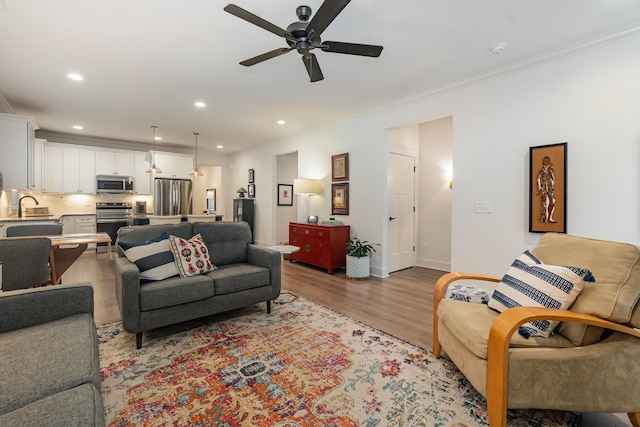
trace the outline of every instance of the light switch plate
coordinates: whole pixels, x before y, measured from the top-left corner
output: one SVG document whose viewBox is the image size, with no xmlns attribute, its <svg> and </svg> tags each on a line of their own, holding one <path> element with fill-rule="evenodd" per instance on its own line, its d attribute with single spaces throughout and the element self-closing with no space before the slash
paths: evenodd
<svg viewBox="0 0 640 427">
<path fill-rule="evenodd" d="M 492 202 L 488 201 L 476 201 L 475 204 L 475 213 L 491 214 L 493 211 Z"/>
</svg>

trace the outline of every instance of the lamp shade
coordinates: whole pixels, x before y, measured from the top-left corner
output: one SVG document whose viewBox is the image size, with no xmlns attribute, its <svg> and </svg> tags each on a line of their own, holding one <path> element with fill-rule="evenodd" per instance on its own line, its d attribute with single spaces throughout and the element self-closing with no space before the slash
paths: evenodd
<svg viewBox="0 0 640 427">
<path fill-rule="evenodd" d="M 295 194 L 316 194 L 321 192 L 322 188 L 318 180 L 314 179 L 294 179 L 293 184 Z"/>
</svg>

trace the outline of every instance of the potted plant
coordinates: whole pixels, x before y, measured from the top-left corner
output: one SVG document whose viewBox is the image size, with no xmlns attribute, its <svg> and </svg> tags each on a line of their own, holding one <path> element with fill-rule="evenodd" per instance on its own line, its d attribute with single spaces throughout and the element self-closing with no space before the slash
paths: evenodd
<svg viewBox="0 0 640 427">
<path fill-rule="evenodd" d="M 367 241 L 363 241 L 357 238 L 353 238 L 346 244 L 345 248 L 348 253 L 346 257 L 346 275 L 351 278 L 367 278 L 370 273 L 370 256 L 375 250 L 374 246 Z"/>
</svg>

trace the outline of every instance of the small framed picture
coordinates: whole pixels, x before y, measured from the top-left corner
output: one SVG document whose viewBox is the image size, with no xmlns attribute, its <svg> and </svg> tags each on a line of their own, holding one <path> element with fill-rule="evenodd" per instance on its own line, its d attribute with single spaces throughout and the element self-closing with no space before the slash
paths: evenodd
<svg viewBox="0 0 640 427">
<path fill-rule="evenodd" d="M 255 198 L 255 184 L 251 183 L 252 184 L 248 184 L 248 197 L 251 198 Z"/>
<path fill-rule="evenodd" d="M 255 174 L 254 169 L 249 169 L 248 172 L 248 183 L 254 183 L 255 181 Z"/>
<path fill-rule="evenodd" d="M 332 155 L 332 181 L 349 181 L 349 153 L 341 153 L 343 154 Z"/>
<path fill-rule="evenodd" d="M 278 206 L 293 206 L 293 185 L 285 184 L 278 184 Z"/>
<path fill-rule="evenodd" d="M 349 183 L 341 183 L 339 184 L 332 184 L 332 215 L 349 215 Z"/>
<path fill-rule="evenodd" d="M 550 232 L 566 233 L 567 207 L 567 142 L 549 145 L 530 147 L 529 206 L 529 231 L 541 233 Z"/>
</svg>

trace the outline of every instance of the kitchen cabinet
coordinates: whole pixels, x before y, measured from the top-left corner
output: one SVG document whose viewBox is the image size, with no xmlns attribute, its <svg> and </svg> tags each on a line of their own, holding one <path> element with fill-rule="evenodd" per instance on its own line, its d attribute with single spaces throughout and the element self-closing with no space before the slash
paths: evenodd
<svg viewBox="0 0 640 427">
<path fill-rule="evenodd" d="M 43 152 L 45 140 L 36 138 L 34 143 L 33 176 L 33 181 L 30 186 L 30 191 L 37 193 L 41 193 L 42 191 Z"/>
<path fill-rule="evenodd" d="M 85 149 L 79 146 L 65 144 L 45 143 L 42 150 L 43 155 L 42 160 L 42 184 L 41 191 L 44 193 L 72 193 L 95 194 L 95 186 L 94 151 L 90 149 Z"/>
<path fill-rule="evenodd" d="M 60 145 L 45 144 L 43 147 L 43 158 L 42 181 L 42 193 L 63 193 L 63 177 L 64 173 L 63 168 L 63 147 Z"/>
<path fill-rule="evenodd" d="M 92 234 L 96 233 L 97 227 L 97 220 L 95 214 L 81 214 L 77 215 L 64 215 L 60 218 L 63 228 L 63 234 Z M 89 243 L 86 251 L 92 250 L 95 251 L 96 247 L 96 243 Z"/>
<path fill-rule="evenodd" d="M 134 176 L 135 172 L 135 160 L 133 152 L 113 151 L 95 151 L 95 175 L 111 175 Z"/>
<path fill-rule="evenodd" d="M 0 114 L 0 171 L 3 177 L 4 189 L 28 190 L 33 183 L 33 173 L 34 169 L 33 160 L 33 154 L 35 135 L 33 126 L 29 117 L 6 114 Z"/>
<path fill-rule="evenodd" d="M 63 147 L 63 193 L 74 193 L 95 194 L 96 181 L 95 176 L 94 156 L 95 152 L 91 150 L 76 148 L 71 148 Z"/>
<path fill-rule="evenodd" d="M 295 260 L 326 269 L 330 275 L 334 269 L 346 267 L 346 251 L 345 247 L 350 238 L 350 226 L 345 225 L 339 226 L 327 226 L 311 224 L 297 223 L 289 223 L 289 245 L 300 247 L 300 251 L 289 255 L 289 261 Z"/>
<path fill-rule="evenodd" d="M 145 172 L 150 166 L 149 157 L 150 157 L 148 153 L 134 153 L 134 194 L 147 195 L 151 194 L 151 186 L 152 174 Z"/>
<path fill-rule="evenodd" d="M 165 153 L 155 153 L 155 165 L 162 170 L 162 173 L 155 174 L 156 177 L 161 177 L 192 179 L 189 173 L 194 167 L 194 160 L 193 156 L 188 156 Z"/>
<path fill-rule="evenodd" d="M 254 228 L 255 212 L 254 199 L 242 198 L 237 198 L 233 200 L 233 222 L 245 221 L 249 224 L 252 236 L 252 243 L 254 240 L 254 234 L 255 230 Z"/>
</svg>

